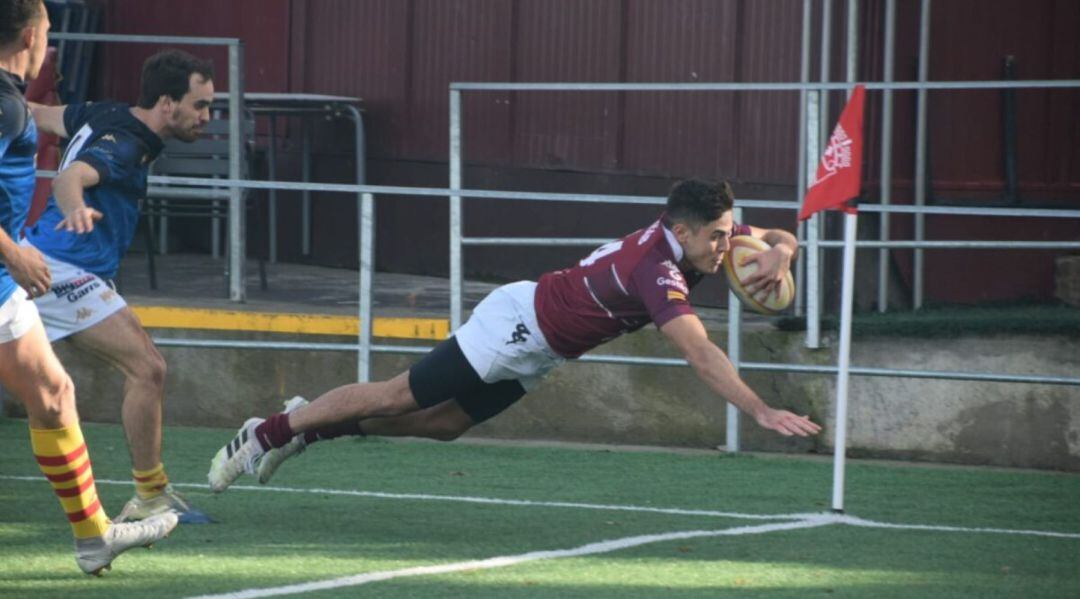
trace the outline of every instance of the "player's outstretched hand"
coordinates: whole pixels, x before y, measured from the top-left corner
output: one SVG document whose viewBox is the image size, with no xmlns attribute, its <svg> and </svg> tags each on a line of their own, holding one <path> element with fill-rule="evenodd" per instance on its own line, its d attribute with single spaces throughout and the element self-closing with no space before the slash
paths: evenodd
<svg viewBox="0 0 1080 599">
<path fill-rule="evenodd" d="M 28 246 L 16 246 L 13 255 L 6 258 L 8 270 L 17 284 L 28 292 L 31 299 L 47 292 L 51 286 L 51 274 L 41 253 L 35 248 Z"/>
<path fill-rule="evenodd" d="M 763 427 L 777 432 L 785 436 L 797 435 L 803 437 L 819 433 L 821 429 L 819 425 L 811 421 L 808 416 L 800 416 L 785 410 L 778 410 L 769 408 L 756 418 L 759 425 Z"/>
<path fill-rule="evenodd" d="M 94 228 L 94 222 L 99 220 L 103 217 L 102 213 L 95 209 L 88 207 L 81 207 L 67 214 L 64 219 L 59 222 L 55 228 L 57 230 L 62 229 L 79 234 L 90 233 Z"/>
<path fill-rule="evenodd" d="M 758 269 L 741 282 L 751 296 L 758 297 L 758 293 L 764 291 L 762 299 L 766 298 L 771 294 L 776 293 L 780 284 L 790 269 L 792 253 L 786 246 L 778 245 L 768 250 L 750 255 L 742 259 L 741 266 L 756 262 Z"/>
</svg>

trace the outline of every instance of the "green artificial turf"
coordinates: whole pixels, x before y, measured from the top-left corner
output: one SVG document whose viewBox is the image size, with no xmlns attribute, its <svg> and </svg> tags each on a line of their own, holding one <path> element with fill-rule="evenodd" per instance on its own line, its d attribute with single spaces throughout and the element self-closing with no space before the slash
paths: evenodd
<svg viewBox="0 0 1080 599">
<path fill-rule="evenodd" d="M 751 515 L 823 513 L 829 507 L 832 467 L 827 461 L 780 457 L 704 455 L 434 443 L 341 440 L 317 445 L 281 468 L 268 488 L 245 476 L 223 495 L 212 495 L 203 484 L 210 457 L 233 431 L 174 427 L 167 430 L 165 463 L 172 479 L 194 504 L 219 520 L 211 525 L 183 525 L 151 551 L 138 549 L 120 557 L 106 576 L 92 580 L 79 572 L 73 560 L 68 526 L 31 456 L 25 420 L 0 419 L 0 597 L 182 597 L 295 584 L 371 573 L 581 547 L 595 542 L 679 531 L 711 531 L 792 522 L 796 517 L 765 519 L 548 505 L 543 502 L 713 511 Z M 676 597 L 1069 597 L 1080 592 L 1080 475 L 951 467 L 940 468 L 853 462 L 847 472 L 846 514 L 886 523 L 1055 531 L 1077 535 L 1061 538 L 979 532 L 869 528 L 835 524 L 795 530 L 662 541 L 589 555 L 532 561 L 498 568 L 404 577 L 308 593 L 312 597 Z M 132 492 L 126 449 L 119 426 L 88 424 L 84 426 L 103 504 L 114 514 Z M 542 502 L 524 505 L 454 501 L 466 497 Z M 335 494 L 332 490 L 384 493 L 379 496 Z"/>
</svg>

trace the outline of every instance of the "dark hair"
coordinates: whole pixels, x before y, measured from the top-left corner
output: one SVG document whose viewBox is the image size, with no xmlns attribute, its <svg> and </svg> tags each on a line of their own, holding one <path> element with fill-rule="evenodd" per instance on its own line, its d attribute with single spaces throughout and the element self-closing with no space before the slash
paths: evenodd
<svg viewBox="0 0 1080 599">
<path fill-rule="evenodd" d="M 192 74 L 197 73 L 207 80 L 213 79 L 213 67 L 210 61 L 204 61 L 186 52 L 176 49 L 170 49 L 156 53 L 143 63 L 139 96 L 137 106 L 146 109 L 153 108 L 161 97 L 167 95 L 177 102 L 190 90 L 190 78 Z"/>
<path fill-rule="evenodd" d="M 22 30 L 46 14 L 43 0 L 0 0 L 0 47 L 6 46 L 17 40 Z"/>
<path fill-rule="evenodd" d="M 717 182 L 700 179 L 688 179 L 676 183 L 669 193 L 665 216 L 668 225 L 681 222 L 695 228 L 720 218 L 723 213 L 732 209 L 734 202 L 734 192 L 727 181 Z"/>
</svg>

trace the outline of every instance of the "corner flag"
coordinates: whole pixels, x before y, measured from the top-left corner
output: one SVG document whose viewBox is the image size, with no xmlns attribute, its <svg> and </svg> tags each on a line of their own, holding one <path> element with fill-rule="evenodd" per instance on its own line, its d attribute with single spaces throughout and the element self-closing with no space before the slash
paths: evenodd
<svg viewBox="0 0 1080 599">
<path fill-rule="evenodd" d="M 818 211 L 837 208 L 852 214 L 856 209 L 844 203 L 859 195 L 861 186 L 863 135 L 863 121 L 865 98 L 865 89 L 863 85 L 857 85 L 843 111 L 819 163 L 814 182 L 808 188 L 798 219 L 805 220 Z"/>
</svg>

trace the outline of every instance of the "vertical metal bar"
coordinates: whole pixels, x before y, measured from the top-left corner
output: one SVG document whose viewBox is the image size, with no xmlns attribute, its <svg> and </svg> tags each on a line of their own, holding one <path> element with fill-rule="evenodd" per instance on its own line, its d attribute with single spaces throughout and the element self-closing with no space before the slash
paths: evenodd
<svg viewBox="0 0 1080 599">
<path fill-rule="evenodd" d="M 358 382 L 370 382 L 370 376 L 372 333 L 372 301 L 373 291 L 372 284 L 374 263 L 375 208 L 373 195 L 369 193 L 362 193 L 359 206 L 359 311 L 358 315 L 359 325 L 357 376 Z"/>
<path fill-rule="evenodd" d="M 241 179 L 243 175 L 241 166 L 243 160 L 244 144 L 242 128 L 243 114 L 243 43 L 236 39 L 229 46 L 229 129 L 230 133 L 229 146 L 229 174 L 231 179 L 236 180 Z M 246 298 L 244 271 L 245 261 L 244 190 L 233 186 L 229 192 L 229 290 L 230 300 L 236 302 L 244 302 Z"/>
<path fill-rule="evenodd" d="M 461 239 L 463 219 L 462 208 L 462 198 L 458 195 L 451 195 L 449 199 L 450 277 L 450 323 L 452 332 L 463 324 L 463 260 Z M 457 90 L 450 90 L 450 152 L 449 161 L 450 190 L 458 190 L 462 189 L 462 137 L 461 92 Z"/>
<path fill-rule="evenodd" d="M 734 292 L 729 290 L 728 303 L 728 356 L 737 373 L 741 359 L 741 325 L 742 317 L 741 304 Z M 725 441 L 727 452 L 736 453 L 740 451 L 740 437 L 739 433 L 740 421 L 740 412 L 732 403 L 726 403 L 726 434 Z M 736 222 L 742 222 L 742 208 L 734 207 L 733 212 L 733 217 Z"/>
<path fill-rule="evenodd" d="M 808 94 L 806 90 L 799 90 L 799 97 L 797 176 L 796 186 L 797 192 L 797 201 L 801 204 L 805 197 L 807 185 L 807 163 L 805 159 L 807 140 L 806 130 Z M 804 241 L 806 237 L 806 228 L 805 223 L 800 221 L 797 228 L 797 236 L 799 243 L 801 257 L 796 264 L 795 283 L 796 281 L 795 310 L 796 314 L 800 316 L 804 314 L 805 276 L 806 268 L 806 253 Z M 806 84 L 809 80 L 810 28 L 810 0 L 803 0 L 803 10 L 800 67 L 800 82 Z"/>
<path fill-rule="evenodd" d="M 277 234 L 277 189 L 270 189 L 268 193 L 268 261 L 276 264 L 278 255 Z M 276 115 L 270 113 L 269 118 L 270 131 L 269 136 L 269 145 L 267 153 L 268 165 L 268 181 L 276 181 Z"/>
<path fill-rule="evenodd" d="M 825 215 L 819 212 L 809 219 L 807 231 L 809 257 L 807 261 L 808 274 L 808 312 L 813 314 L 813 328 L 807 327 L 807 346 L 813 348 L 820 347 L 820 317 L 822 312 L 825 266 L 822 260 L 823 255 L 817 243 L 825 237 Z M 811 180 L 815 178 L 818 159 L 824 151 L 830 135 L 829 102 L 829 92 L 825 90 L 816 91 L 817 110 L 810 115 L 815 122 L 813 132 L 815 136 L 813 151 L 809 151 L 808 166 Z M 820 36 L 819 81 L 830 82 L 832 0 L 822 0 L 822 8 Z"/>
<path fill-rule="evenodd" d="M 158 227 L 158 254 L 163 255 L 167 254 L 168 244 L 168 217 L 163 214 L 158 217 L 159 226 Z M 163 206 L 167 206 L 168 200 L 159 200 Z"/>
<path fill-rule="evenodd" d="M 1017 205 L 1019 201 L 1017 190 L 1017 157 L 1016 152 L 1017 142 L 1016 89 L 1003 89 L 1002 93 L 1003 113 L 1003 169 L 1006 183 L 1005 198 L 1007 205 Z M 1002 76 L 1004 80 L 1015 80 L 1016 56 L 1008 55 L 1004 59 Z"/>
<path fill-rule="evenodd" d="M 891 201 L 891 165 L 893 123 L 893 90 L 883 90 L 880 183 L 880 200 L 882 205 L 889 205 Z M 895 0 L 886 0 L 885 10 L 883 68 L 883 81 L 891 83 L 894 79 L 895 45 Z M 878 265 L 877 308 L 882 314 L 888 310 L 888 281 L 890 252 L 886 247 L 878 250 Z M 890 214 L 883 211 L 880 215 L 880 241 L 890 240 Z"/>
<path fill-rule="evenodd" d="M 221 257 L 222 253 L 221 242 L 221 222 L 218 216 L 211 217 L 211 255 L 214 259 Z M 221 213 L 222 202 L 219 200 L 211 200 L 213 214 L 217 215 Z"/>
<path fill-rule="evenodd" d="M 918 89 L 917 95 L 916 148 L 915 206 L 925 206 L 928 182 L 926 178 L 926 133 L 927 89 Z M 928 79 L 930 13 L 931 5 L 930 0 L 922 0 L 920 20 L 920 39 L 918 81 L 924 84 Z M 913 271 L 913 308 L 918 309 L 922 307 L 924 295 L 924 250 L 915 248 Z M 925 214 L 917 213 L 914 217 L 915 241 L 925 240 Z"/>
<path fill-rule="evenodd" d="M 858 67 L 859 46 L 858 23 L 858 0 L 848 0 L 847 7 L 846 59 L 845 63 L 846 69 L 846 81 L 850 82 L 854 82 L 858 80 L 858 75 L 857 71 Z M 853 91 L 851 88 L 848 93 L 848 98 Z"/>
<path fill-rule="evenodd" d="M 365 130 L 362 114 L 359 109 L 354 106 L 346 104 L 344 108 L 351 116 L 354 123 L 355 143 L 356 173 L 357 184 L 362 185 L 366 184 L 366 153 Z"/>
<path fill-rule="evenodd" d="M 301 254 L 308 257 L 311 253 L 311 191 L 305 189 L 302 193 L 301 216 Z M 311 182 L 311 141 L 310 124 L 304 118 L 302 128 L 302 170 L 301 177 L 303 182 Z"/>
<path fill-rule="evenodd" d="M 819 81 L 824 82 L 829 82 L 831 77 L 831 70 L 830 66 L 831 52 L 832 0 L 822 0 L 822 12 L 819 66 Z M 830 133 L 829 128 L 829 116 L 828 91 L 822 91 L 819 104 L 818 133 L 819 140 L 818 155 L 824 151 Z"/>
<path fill-rule="evenodd" d="M 361 192 L 358 207 L 358 214 L 360 219 L 359 294 L 359 321 L 358 382 L 370 382 L 372 333 L 373 327 L 372 307 L 373 303 L 373 273 L 375 266 L 375 207 L 373 194 Z M 366 171 L 365 140 L 362 116 L 357 108 L 345 104 L 344 109 L 349 113 L 354 124 L 356 158 L 356 174 L 357 184 L 362 185 L 366 183 Z"/>
<path fill-rule="evenodd" d="M 855 240 L 857 232 L 857 214 L 845 214 L 845 219 L 841 315 L 835 423 L 834 456 L 834 473 L 832 503 L 832 511 L 842 512 L 844 508 L 844 486 L 846 461 L 848 390 L 850 373 L 851 325 L 852 318 L 855 260 Z"/>
</svg>

